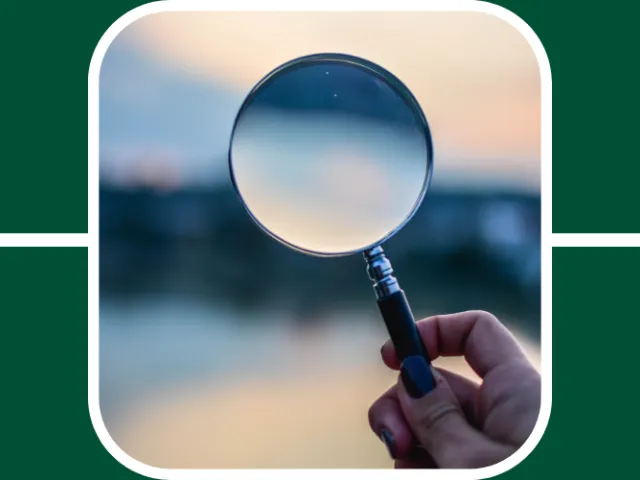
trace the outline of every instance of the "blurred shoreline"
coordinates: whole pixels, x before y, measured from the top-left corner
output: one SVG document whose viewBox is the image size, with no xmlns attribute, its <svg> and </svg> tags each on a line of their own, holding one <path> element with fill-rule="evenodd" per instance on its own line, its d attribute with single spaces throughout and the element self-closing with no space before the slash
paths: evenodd
<svg viewBox="0 0 640 480">
<path fill-rule="evenodd" d="M 288 306 L 307 315 L 312 311 L 322 315 L 328 304 L 326 299 L 358 308 L 371 302 L 371 291 L 360 255 L 327 259 L 311 257 L 291 251 L 265 235 L 249 219 L 231 186 L 226 184 L 210 189 L 189 188 L 167 191 L 146 187 L 127 189 L 106 185 L 101 186 L 100 253 L 101 294 L 105 299 L 124 301 L 151 295 L 180 294 L 201 302 L 227 302 L 249 308 Z M 539 328 L 540 277 L 540 195 L 511 192 L 465 192 L 432 190 L 412 220 L 384 246 L 403 286 L 410 296 L 414 308 L 438 312 L 473 308 L 494 309 L 502 307 L 506 314 L 525 319 L 534 335 Z M 429 298 L 429 305 L 417 305 L 424 292 L 440 291 L 436 298 Z"/>
</svg>

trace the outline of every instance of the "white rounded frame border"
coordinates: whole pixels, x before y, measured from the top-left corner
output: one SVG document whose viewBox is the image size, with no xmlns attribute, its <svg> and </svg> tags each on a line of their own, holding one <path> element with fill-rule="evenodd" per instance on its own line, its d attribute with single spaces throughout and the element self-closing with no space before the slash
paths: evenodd
<svg viewBox="0 0 640 480">
<path fill-rule="evenodd" d="M 88 357 L 88 401 L 91 420 L 98 437 L 108 452 L 120 463 L 136 473 L 158 479 L 235 479 L 252 478 L 270 480 L 283 480 L 304 478 L 310 480 L 324 480 L 328 474 L 338 478 L 364 478 L 374 480 L 396 476 L 408 479 L 424 480 L 425 472 L 419 470 L 329 469 L 307 470 L 242 470 L 163 469 L 145 464 L 131 457 L 119 447 L 109 434 L 102 418 L 99 402 L 99 108 L 99 73 L 107 49 L 120 32 L 137 20 L 148 15 L 161 12 L 207 11 L 467 11 L 486 13 L 499 18 L 513 26 L 527 40 L 536 56 L 541 74 L 541 233 L 541 275 L 543 288 L 541 298 L 541 357 L 542 399 L 540 415 L 532 434 L 521 448 L 506 460 L 489 467 L 472 470 L 431 470 L 428 477 L 436 479 L 479 479 L 492 477 L 508 471 L 524 460 L 536 447 L 545 432 L 551 414 L 552 356 L 551 331 L 551 243 L 556 246 L 607 245 L 608 237 L 612 246 L 640 245 L 640 235 L 621 236 L 565 235 L 551 235 L 551 168 L 552 104 L 550 63 L 541 41 L 528 24 L 507 9 L 487 2 L 472 0 L 388 0 L 332 0 L 297 2 L 293 0 L 168 0 L 143 5 L 125 14 L 112 24 L 99 41 L 91 60 L 88 79 L 88 148 L 89 214 L 87 235 L 0 235 L 0 245 L 7 244 L 30 246 L 88 246 L 89 263 Z"/>
</svg>

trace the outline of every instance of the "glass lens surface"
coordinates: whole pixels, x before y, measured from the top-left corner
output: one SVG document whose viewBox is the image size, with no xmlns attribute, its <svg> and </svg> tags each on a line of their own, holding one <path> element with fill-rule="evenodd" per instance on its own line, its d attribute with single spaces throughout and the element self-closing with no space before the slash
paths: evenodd
<svg viewBox="0 0 640 480">
<path fill-rule="evenodd" d="M 393 76 L 376 65 L 350 57 L 326 55 L 310 57 L 287 64 L 267 77 L 252 91 L 238 114 L 230 148 L 230 167 L 234 183 L 250 214 L 262 228 L 285 244 L 308 253 L 323 255 L 341 255 L 365 249 L 384 240 L 406 221 L 418 206 L 426 188 L 431 166 L 431 143 L 426 122 L 419 107 L 407 89 Z"/>
</svg>

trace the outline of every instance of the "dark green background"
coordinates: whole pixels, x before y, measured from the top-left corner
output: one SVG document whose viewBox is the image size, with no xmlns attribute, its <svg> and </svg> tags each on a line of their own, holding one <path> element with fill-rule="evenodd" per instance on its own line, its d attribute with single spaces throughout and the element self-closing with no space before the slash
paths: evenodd
<svg viewBox="0 0 640 480">
<path fill-rule="evenodd" d="M 14 2 L 3 5 L 0 35 L 3 63 L 2 83 L 3 147 L 0 163 L 0 232 L 85 232 L 87 228 L 87 76 L 90 57 L 99 38 L 114 20 L 140 2 L 104 0 L 92 2 Z M 92 428 L 87 407 L 87 250 L 82 248 L 0 248 L 0 301 L 2 306 L 3 424 L 3 465 L 11 478 L 125 479 L 139 477 L 117 463 L 101 445 Z M 638 35 L 634 2 L 601 4 L 600 2 L 504 1 L 499 2 L 519 15 L 538 33 L 550 56 L 553 78 L 554 187 L 553 228 L 555 232 L 640 232 L 640 217 L 637 213 L 639 168 L 636 148 L 639 71 L 636 66 Z M 637 308 L 640 249 L 563 249 L 554 249 L 553 412 L 547 433 L 530 457 L 502 478 L 576 477 L 618 477 L 632 466 L 640 421 L 636 412 L 634 367 L 640 323 Z"/>
</svg>

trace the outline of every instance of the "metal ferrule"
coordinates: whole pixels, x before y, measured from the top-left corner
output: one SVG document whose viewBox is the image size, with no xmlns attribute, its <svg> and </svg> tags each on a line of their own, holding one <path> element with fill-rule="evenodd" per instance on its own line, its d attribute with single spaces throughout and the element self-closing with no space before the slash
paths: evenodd
<svg viewBox="0 0 640 480">
<path fill-rule="evenodd" d="M 367 263 L 367 270 L 370 278 L 374 283 L 374 289 L 378 299 L 380 299 L 399 291 L 400 289 L 397 279 L 393 275 L 393 269 L 390 262 L 383 251 L 382 247 L 378 246 L 364 252 L 364 256 Z"/>
</svg>

